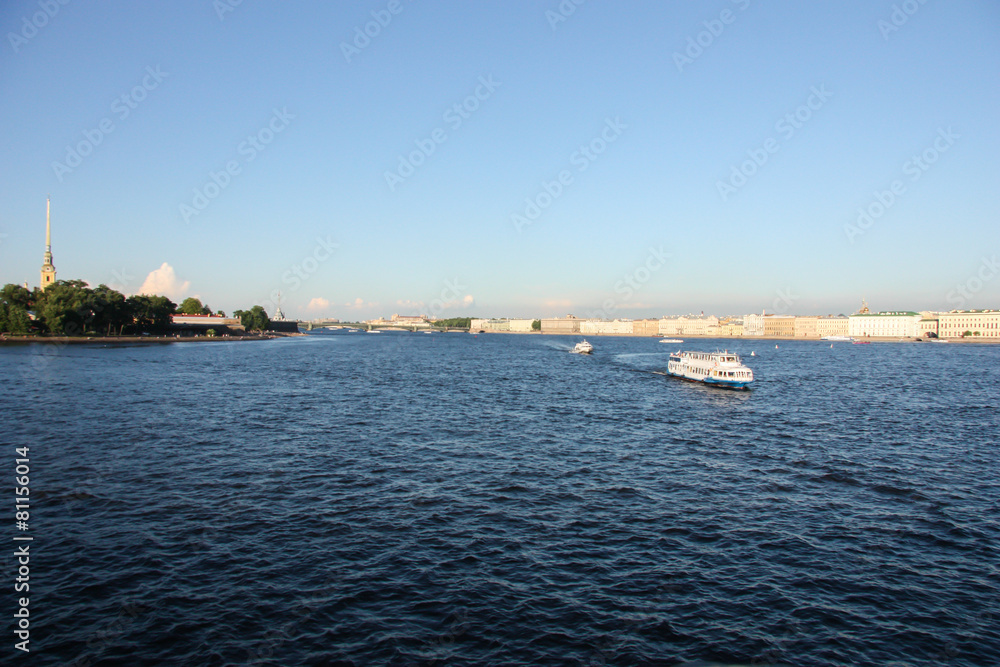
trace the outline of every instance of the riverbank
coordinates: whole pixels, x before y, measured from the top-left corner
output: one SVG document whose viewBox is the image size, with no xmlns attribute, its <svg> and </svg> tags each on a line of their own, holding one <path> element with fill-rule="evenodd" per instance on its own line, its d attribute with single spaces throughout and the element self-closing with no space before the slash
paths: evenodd
<svg viewBox="0 0 1000 667">
<path fill-rule="evenodd" d="M 803 337 L 764 335 L 750 336 L 733 336 L 685 334 L 671 335 L 663 334 L 651 335 L 628 333 L 621 334 L 613 333 L 591 333 L 540 331 L 522 332 L 500 331 L 470 332 L 477 334 L 549 335 L 604 338 L 602 337 L 629 338 L 641 338 L 655 340 L 665 338 L 679 338 L 687 342 L 698 340 L 726 340 L 751 342 L 763 340 L 772 341 L 793 341 L 838 342 L 836 341 L 825 341 L 819 337 Z M 982 337 L 950 338 L 933 339 L 925 338 L 921 339 L 913 338 L 887 337 L 865 337 L 855 339 L 860 342 L 883 343 L 893 343 L 902 342 L 907 343 L 930 342 L 937 340 L 941 342 L 959 343 L 1000 344 L 1000 338 Z"/>
<path fill-rule="evenodd" d="M 81 337 L 49 336 L 0 336 L 0 346 L 7 345 L 42 344 L 74 344 L 121 345 L 203 342 L 235 342 L 269 340 L 280 338 L 306 335 L 301 333 L 268 332 L 263 334 L 251 334 L 239 336 L 179 336 L 175 335 L 157 336 L 115 336 L 103 337 L 99 336 Z"/>
</svg>

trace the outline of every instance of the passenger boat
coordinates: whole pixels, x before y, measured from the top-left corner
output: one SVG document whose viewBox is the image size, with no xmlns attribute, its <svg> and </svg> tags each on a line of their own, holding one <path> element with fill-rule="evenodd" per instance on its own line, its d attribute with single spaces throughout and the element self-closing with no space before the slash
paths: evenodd
<svg viewBox="0 0 1000 667">
<path fill-rule="evenodd" d="M 571 352 L 581 354 L 590 354 L 593 350 L 593 345 L 587 341 L 583 340 L 575 345 L 575 346 Z"/>
<path fill-rule="evenodd" d="M 665 338 L 658 341 L 661 343 L 669 343 L 676 344 L 683 343 L 683 340 L 679 339 Z"/>
<path fill-rule="evenodd" d="M 824 341 L 837 342 L 852 342 L 854 339 L 850 336 L 832 335 L 830 336 L 825 336 L 820 339 Z"/>
<path fill-rule="evenodd" d="M 670 355 L 668 363 L 668 373 L 674 376 L 715 386 L 738 389 L 747 388 L 753 381 L 753 370 L 743 365 L 737 354 L 726 352 L 710 352 L 679 351 Z"/>
</svg>

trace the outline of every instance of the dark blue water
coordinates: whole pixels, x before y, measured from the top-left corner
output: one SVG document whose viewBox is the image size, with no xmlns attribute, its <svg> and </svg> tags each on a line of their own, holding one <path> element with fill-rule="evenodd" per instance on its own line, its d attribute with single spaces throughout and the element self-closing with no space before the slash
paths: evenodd
<svg viewBox="0 0 1000 667">
<path fill-rule="evenodd" d="M 651 339 L 597 337 L 592 358 L 567 353 L 575 339 L 543 336 L 384 333 L 319 335 L 296 339 L 109 348 L 32 346 L 0 349 L 4 455 L 11 479 L 15 445 L 31 447 L 31 632 L 32 664 L 462 664 L 673 665 L 691 661 L 809 665 L 994 665 L 1000 663 L 1000 469 L 997 444 L 1000 400 L 1000 347 L 956 344 L 848 344 L 699 341 L 685 349 L 735 348 L 756 373 L 753 392 L 718 390 L 662 376 L 670 346 Z M 3 609 L 13 611 L 15 596 L 6 582 Z"/>
</svg>

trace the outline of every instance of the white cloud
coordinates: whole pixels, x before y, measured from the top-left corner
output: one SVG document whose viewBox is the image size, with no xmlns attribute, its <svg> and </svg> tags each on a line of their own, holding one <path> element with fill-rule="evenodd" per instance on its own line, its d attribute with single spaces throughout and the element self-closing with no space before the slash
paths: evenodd
<svg viewBox="0 0 1000 667">
<path fill-rule="evenodd" d="M 330 304 L 329 300 L 321 297 L 316 297 L 311 299 L 306 307 L 308 311 L 313 311 L 324 310 L 328 308 Z"/>
<path fill-rule="evenodd" d="M 142 285 L 136 293 L 147 295 L 163 295 L 177 302 L 185 296 L 190 286 L 190 282 L 179 280 L 172 266 L 165 262 L 159 268 L 149 273 Z"/>
<path fill-rule="evenodd" d="M 359 309 L 370 308 L 378 306 L 378 304 L 373 302 L 367 302 L 359 297 L 352 302 L 344 303 L 344 307 L 355 309 Z"/>
</svg>

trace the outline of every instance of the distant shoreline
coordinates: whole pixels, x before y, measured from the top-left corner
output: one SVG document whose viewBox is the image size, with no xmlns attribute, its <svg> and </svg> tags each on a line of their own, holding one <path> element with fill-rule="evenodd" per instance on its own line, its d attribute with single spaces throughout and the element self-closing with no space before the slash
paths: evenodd
<svg viewBox="0 0 1000 667">
<path fill-rule="evenodd" d="M 0 346 L 11 345 L 44 344 L 106 344 L 117 345 L 185 343 L 192 342 L 226 342 L 271 340 L 277 338 L 305 335 L 300 333 L 295 334 L 278 332 L 269 332 L 264 334 L 236 336 L 175 336 L 171 335 L 163 336 L 111 336 L 107 337 L 95 336 L 68 337 L 64 336 L 5 336 L 0 339 Z"/>
<path fill-rule="evenodd" d="M 632 334 L 596 333 L 585 334 L 578 332 L 538 332 L 483 331 L 483 335 L 495 334 L 518 335 L 549 335 L 603 337 L 626 337 L 650 339 L 679 338 L 685 341 L 692 340 L 726 340 L 741 341 L 774 340 L 816 342 L 851 342 L 849 341 L 825 341 L 821 338 L 815 337 L 799 337 L 764 335 L 754 336 L 724 336 L 714 335 L 710 336 L 694 334 L 660 334 L 654 335 Z M 876 343 L 876 342 L 905 342 L 909 343 L 924 342 L 931 342 L 939 339 L 932 339 L 924 338 L 920 340 L 910 337 L 859 337 L 854 340 Z M 952 343 L 971 343 L 1000 344 L 1000 338 L 986 337 L 968 337 L 964 338 L 942 338 L 938 340 Z M 469 332 L 477 335 L 481 332 Z"/>
</svg>

